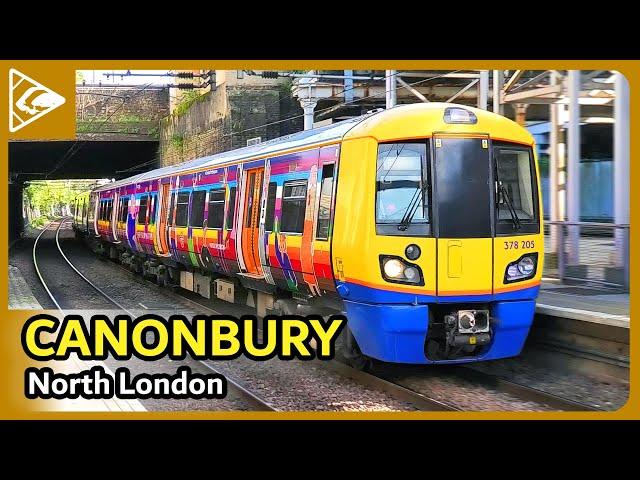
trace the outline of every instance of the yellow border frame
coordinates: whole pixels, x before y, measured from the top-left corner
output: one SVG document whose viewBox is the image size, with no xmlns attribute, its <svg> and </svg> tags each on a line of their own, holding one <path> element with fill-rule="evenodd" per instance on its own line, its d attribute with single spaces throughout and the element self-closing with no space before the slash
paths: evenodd
<svg viewBox="0 0 640 480">
<path fill-rule="evenodd" d="M 42 68 L 43 74 L 36 79 L 47 85 L 47 77 L 60 76 L 75 78 L 71 73 L 81 69 L 203 69 L 304 69 L 402 69 L 425 70 L 470 69 L 543 69 L 618 70 L 628 78 L 630 90 L 631 194 L 631 219 L 636 225 L 639 210 L 633 207 L 638 201 L 638 189 L 640 153 L 640 139 L 631 133 L 637 131 L 640 108 L 640 61 L 602 60 L 440 60 L 379 60 L 373 61 L 351 60 L 328 61 L 298 60 L 244 60 L 240 61 L 194 60 L 143 60 L 119 61 L 115 60 L 13 61 L 2 61 L 0 72 L 0 105 L 7 105 L 8 99 L 7 73 L 11 67 L 32 72 Z M 640 404 L 637 393 L 639 381 L 636 361 L 632 359 L 630 373 L 630 394 L 627 404 L 615 412 L 372 412 L 367 413 L 353 412 L 183 412 L 177 415 L 173 412 L 116 413 L 112 412 L 41 412 L 32 410 L 23 395 L 23 368 L 27 363 L 26 355 L 22 351 L 20 341 L 20 329 L 23 321 L 38 311 L 8 311 L 8 276 L 2 276 L 0 283 L 3 287 L 4 313 L 0 337 L 0 376 L 3 386 L 0 392 L 0 418 L 5 419 L 317 419 L 563 419 L 640 419 Z M 0 154 L 3 170 L 8 177 L 8 127 L 6 111 L 2 114 L 3 124 L 0 130 L 0 140 L 4 147 Z M 631 299 L 631 317 L 638 311 L 638 300 L 635 294 L 639 269 L 632 248 L 630 281 L 633 292 Z M 0 223 L 8 225 L 8 183 L 0 182 L 4 201 L 0 204 Z M 635 359 L 640 348 L 637 329 L 633 327 L 630 331 L 631 358 Z M 8 234 L 6 229 L 2 237 L 2 257 L 4 265 L 8 264 Z M 631 229 L 630 246 L 637 247 L 640 241 L 636 229 Z"/>
</svg>

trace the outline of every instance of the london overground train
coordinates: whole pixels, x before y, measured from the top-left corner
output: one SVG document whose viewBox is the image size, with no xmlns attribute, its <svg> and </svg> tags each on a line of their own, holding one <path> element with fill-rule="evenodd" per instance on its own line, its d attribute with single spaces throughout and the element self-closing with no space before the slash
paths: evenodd
<svg viewBox="0 0 640 480">
<path fill-rule="evenodd" d="M 231 151 L 154 170 L 98 187 L 77 199 L 74 226 L 78 233 L 87 236 L 97 250 L 164 285 L 173 284 L 208 297 L 257 306 L 258 312 L 293 313 L 301 303 L 317 313 L 344 312 L 349 321 L 345 333 L 345 356 L 359 366 L 371 358 L 389 362 L 414 363 L 462 363 L 519 355 L 531 326 L 542 273 L 543 245 L 539 175 L 533 138 L 523 127 L 498 114 L 454 104 L 432 103 L 400 106 Z"/>
</svg>

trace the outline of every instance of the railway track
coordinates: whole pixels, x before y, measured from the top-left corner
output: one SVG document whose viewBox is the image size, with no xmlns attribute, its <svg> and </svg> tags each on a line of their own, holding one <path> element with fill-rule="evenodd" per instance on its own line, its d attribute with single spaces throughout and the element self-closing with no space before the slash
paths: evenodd
<svg viewBox="0 0 640 480">
<path fill-rule="evenodd" d="M 565 411 L 602 411 L 597 408 L 514 382 L 467 367 L 450 367 L 443 375 L 454 375 L 488 389 L 508 394 L 520 400 L 547 406 L 554 410 Z M 407 401 L 424 411 L 460 411 L 461 409 L 449 403 L 431 397 L 425 392 L 416 390 L 376 375 L 358 370 L 338 360 L 334 360 L 330 362 L 320 362 L 325 367 L 362 384 L 388 393 L 401 400 Z M 204 303 L 172 291 L 168 291 L 170 295 L 181 301 L 185 301 L 199 308 L 207 310 L 212 314 L 220 313 Z M 155 288 L 166 291 L 151 281 L 141 278 L 124 267 L 117 265 L 131 276 Z"/>
<path fill-rule="evenodd" d="M 358 370 L 337 360 L 315 362 L 322 367 L 355 381 L 359 384 L 391 395 L 395 399 L 409 403 L 421 411 L 459 411 L 460 409 L 454 406 L 394 383 L 366 372 Z M 149 280 L 142 278 L 121 265 L 113 263 L 119 268 L 137 281 L 147 284 L 152 288 L 160 290 L 164 293 L 173 297 L 178 301 L 188 303 L 199 309 L 204 310 L 213 315 L 219 315 L 220 312 L 200 301 L 195 300 L 184 295 L 161 287 Z M 213 370 L 212 366 L 206 366 Z"/>
<path fill-rule="evenodd" d="M 547 406 L 554 410 L 563 411 L 605 411 L 590 405 L 565 398 L 531 387 L 510 381 L 504 378 L 476 370 L 471 367 L 457 366 L 445 367 L 446 371 L 440 373 L 444 375 L 454 375 L 489 390 L 493 390 L 510 395 L 520 400 Z M 428 392 L 415 390 L 409 387 L 370 373 L 358 370 L 338 360 L 327 362 L 318 362 L 327 368 L 337 372 L 362 384 L 391 394 L 395 397 L 413 404 L 425 411 L 460 411 L 461 409 L 447 402 L 430 397 Z M 213 314 L 220 313 L 205 304 L 174 292 L 170 293 L 175 296 L 192 304 L 197 307 L 206 309 Z M 150 281 L 143 280 L 157 288 L 161 288 Z M 127 270 L 131 275 L 136 275 Z M 399 368 L 407 368 L 405 365 Z"/>
<path fill-rule="evenodd" d="M 435 375 L 440 378 L 447 377 L 456 377 L 476 385 L 480 388 L 506 394 L 520 401 L 534 403 L 554 410 L 567 411 L 600 411 L 600 409 L 492 375 L 476 370 L 471 367 L 453 366 L 444 368 Z M 450 402 L 430 396 L 428 385 L 424 388 L 399 381 L 391 376 L 368 373 L 353 368 L 338 360 L 328 361 L 317 361 L 322 367 L 339 374 L 369 388 L 384 392 L 396 399 L 411 404 L 419 411 L 459 411 L 464 410 Z M 221 313 L 205 303 L 168 289 L 162 288 L 151 281 L 143 278 L 117 263 L 113 263 L 138 282 L 143 283 L 174 298 L 179 302 L 188 303 L 199 309 L 203 309 L 212 314 Z M 55 236 L 57 249 L 60 255 L 71 269 L 90 286 L 113 305 L 133 317 L 137 316 L 118 302 L 83 275 L 62 250 L 59 239 L 60 230 L 66 219 L 58 224 Z M 278 411 L 275 407 L 249 390 L 237 381 L 224 374 L 228 381 L 229 387 L 257 411 Z M 52 222 L 38 237 L 34 245 L 33 257 L 39 277 L 53 302 L 62 310 L 60 304 L 41 275 L 38 268 L 36 252 L 39 238 L 56 222 Z M 209 362 L 200 361 L 207 369 L 220 374 Z M 435 374 L 432 369 L 429 374 Z"/>
<path fill-rule="evenodd" d="M 455 367 L 456 373 L 467 380 L 483 385 L 489 388 L 495 388 L 506 393 L 513 395 L 524 400 L 547 405 L 555 410 L 566 411 L 604 411 L 590 405 L 568 399 L 537 389 L 528 386 L 513 382 L 501 377 L 492 375 L 476 370 L 472 366 L 464 367 L 460 367 Z"/>
<path fill-rule="evenodd" d="M 509 394 L 521 400 L 548 406 L 554 410 L 565 411 L 600 411 L 600 409 L 517 383 L 512 382 L 503 378 L 474 370 L 470 367 L 450 367 L 444 375 L 449 375 L 453 374 L 489 389 Z M 388 393 L 399 399 L 410 403 L 424 411 L 460 411 L 461 409 L 449 403 L 431 397 L 424 392 L 418 391 L 379 376 L 358 370 L 338 360 L 334 360 L 330 362 L 318 362 L 328 369 L 336 372 L 359 383 Z M 204 303 L 172 291 L 167 291 L 177 300 L 191 304 L 197 308 L 206 310 L 213 315 L 221 313 Z M 124 267 L 115 264 L 135 279 L 145 283 L 154 288 L 166 291 L 151 281 L 141 278 Z"/>
<path fill-rule="evenodd" d="M 55 244 L 59 255 L 73 272 L 89 286 L 98 293 L 111 304 L 129 315 L 130 317 L 135 318 L 136 314 L 122 305 L 94 283 L 81 272 L 69 259 L 62 248 L 60 241 L 60 232 L 65 222 L 70 219 L 64 218 L 59 221 L 55 231 Z M 42 285 L 57 309 L 63 312 L 62 300 L 54 293 L 56 289 L 52 286 L 52 282 L 46 280 L 42 260 L 39 263 L 38 259 L 42 257 L 42 251 L 38 249 L 41 239 L 44 235 L 53 231 L 50 227 L 55 225 L 57 221 L 51 221 L 35 239 L 32 252 L 33 263 L 38 277 Z M 258 411 L 277 411 L 270 403 L 262 399 L 235 380 L 227 375 L 225 375 L 228 387 L 239 397 L 246 403 Z M 199 362 L 214 373 L 221 374 L 217 370 L 208 363 L 204 361 Z M 48 257 L 47 261 L 52 260 Z"/>
</svg>

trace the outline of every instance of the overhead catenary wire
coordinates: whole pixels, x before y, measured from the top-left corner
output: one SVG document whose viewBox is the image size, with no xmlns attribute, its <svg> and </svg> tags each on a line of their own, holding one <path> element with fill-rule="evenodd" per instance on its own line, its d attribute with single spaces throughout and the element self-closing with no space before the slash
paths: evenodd
<svg viewBox="0 0 640 480">
<path fill-rule="evenodd" d="M 359 82 L 351 87 L 345 88 L 335 93 L 328 97 L 322 98 L 323 101 L 330 100 L 334 98 L 337 98 L 347 92 L 355 90 L 362 87 L 365 83 Z M 379 96 L 375 94 L 369 96 L 344 102 L 315 111 L 314 113 L 319 113 L 345 105 L 366 99 Z M 276 123 L 280 123 L 285 121 L 304 117 L 304 113 L 296 116 L 285 119 L 260 126 L 247 129 L 234 133 L 239 134 L 251 130 L 265 127 Z M 455 71 L 445 73 L 427 78 L 407 85 L 412 86 L 428 81 L 444 77 L 452 73 L 458 73 L 463 70 L 453 70 Z M 384 77 L 373 77 L 376 79 L 381 79 L 378 81 L 384 81 L 388 78 L 399 75 L 397 73 L 385 75 Z M 280 102 L 280 100 L 266 105 L 265 109 L 274 105 Z M 396 89 L 401 88 L 396 85 Z M 385 90 L 385 96 L 388 90 Z M 406 88 L 404 85 L 402 88 Z"/>
<path fill-rule="evenodd" d="M 135 171 L 142 167 L 153 164 L 157 161 L 157 157 L 153 159 L 126 169 L 115 172 L 118 173 L 126 173 L 131 171 Z M 243 130 L 239 132 L 235 132 L 234 134 L 240 134 L 254 129 L 263 128 L 272 124 L 279 123 L 297 118 L 299 118 L 304 115 L 297 115 L 299 116 L 290 117 L 279 121 L 266 124 L 248 129 Z M 335 93 L 329 97 L 327 97 L 323 100 L 329 100 L 333 98 L 336 98 L 341 95 L 345 92 L 359 88 L 364 84 L 360 83 L 349 88 L 346 88 L 340 91 Z M 265 109 L 280 103 L 279 98 L 277 101 L 270 103 L 265 106 Z M 334 108 L 337 106 L 333 106 L 329 108 Z M 229 134 L 225 135 L 229 137 Z"/>
<path fill-rule="evenodd" d="M 232 132 L 221 135 L 224 137 L 231 137 L 270 126 L 282 123 L 304 117 L 304 114 L 300 114 L 278 120 L 254 127 L 247 128 L 236 132 Z M 316 113 L 320 113 L 346 105 L 353 104 L 368 99 L 380 97 L 386 95 L 390 90 L 385 88 L 384 92 L 370 95 L 339 103 L 316 111 Z M 154 164 L 159 159 L 156 158 L 133 166 L 124 170 L 116 172 L 121 173 L 133 172 L 143 167 Z M 414 82 L 407 84 L 410 86 L 418 85 L 435 79 L 442 78 L 451 73 L 456 73 L 463 70 L 455 70 L 452 72 L 448 72 L 430 77 Z M 329 97 L 322 98 L 328 100 L 339 97 L 346 92 L 360 88 L 362 84 L 340 90 Z M 266 107 L 272 106 L 281 101 L 280 100 L 267 105 Z M 385 75 L 384 79 L 397 75 L 397 74 Z M 406 87 L 402 85 L 393 87 L 397 89 Z"/>
<path fill-rule="evenodd" d="M 355 103 L 367 99 L 380 97 L 386 95 L 390 90 L 384 89 L 386 91 L 359 98 L 349 101 L 345 101 L 316 111 L 315 113 L 321 113 L 342 106 Z M 262 125 L 241 130 L 241 131 L 225 134 L 222 136 L 229 136 L 238 135 L 250 131 L 285 122 L 304 117 L 304 114 L 300 114 L 291 117 L 267 123 Z M 425 79 L 410 83 L 407 85 L 414 86 L 435 79 L 443 77 L 452 72 L 448 72 L 446 73 L 430 77 Z M 360 87 L 354 87 L 340 91 L 329 97 L 324 98 L 321 100 L 328 100 L 337 96 L 345 92 Z M 402 86 L 395 86 L 394 89 L 405 88 Z M 453 72 L 458 72 L 462 70 L 457 70 Z"/>
<path fill-rule="evenodd" d="M 241 130 L 239 131 L 221 135 L 224 137 L 231 137 L 234 135 L 239 135 L 246 132 L 251 131 L 303 117 L 304 113 L 283 119 L 267 123 L 262 125 Z M 319 113 L 345 105 L 352 104 L 366 99 L 375 98 L 386 95 L 389 90 L 385 89 L 385 91 L 349 101 L 345 101 L 335 105 L 319 110 L 315 113 Z M 116 173 L 125 173 L 131 171 L 135 171 L 142 167 L 155 163 L 158 160 L 154 158 L 155 159 L 147 161 L 124 170 L 119 171 Z M 408 85 L 412 86 L 443 77 L 453 72 L 448 72 L 442 74 L 430 77 L 408 84 Z M 344 89 L 332 95 L 332 96 L 323 98 L 323 100 L 328 100 L 337 97 L 347 91 L 361 87 L 359 86 L 355 86 L 353 87 Z M 394 88 L 406 88 L 403 86 L 397 86 Z M 279 101 L 268 105 L 269 106 L 279 103 Z M 453 73 L 459 72 L 462 70 L 454 70 Z M 388 74 L 385 78 L 392 76 Z"/>
</svg>

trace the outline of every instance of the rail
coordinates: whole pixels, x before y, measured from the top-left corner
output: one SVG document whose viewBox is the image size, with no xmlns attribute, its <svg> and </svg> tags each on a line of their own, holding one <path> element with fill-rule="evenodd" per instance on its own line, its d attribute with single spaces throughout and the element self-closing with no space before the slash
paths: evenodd
<svg viewBox="0 0 640 480">
<path fill-rule="evenodd" d="M 72 263 L 64 252 L 60 243 L 59 235 L 63 224 L 70 218 L 63 218 L 59 222 L 55 235 L 55 240 L 58 252 L 72 270 L 89 285 L 109 301 L 134 319 L 136 315 L 134 313 L 119 303 L 89 279 Z M 264 411 L 276 411 L 277 409 L 225 374 L 227 384 L 235 394 L 249 404 L 253 406 L 255 410 Z M 62 311 L 64 310 L 42 276 L 37 261 L 37 248 L 40 238 L 48 231 L 50 231 L 49 227 L 55 222 L 51 221 L 37 237 L 34 243 L 32 255 L 35 269 L 41 283 L 49 296 L 58 309 Z M 216 369 L 206 362 L 200 361 L 201 364 L 212 371 L 218 373 Z"/>
</svg>

